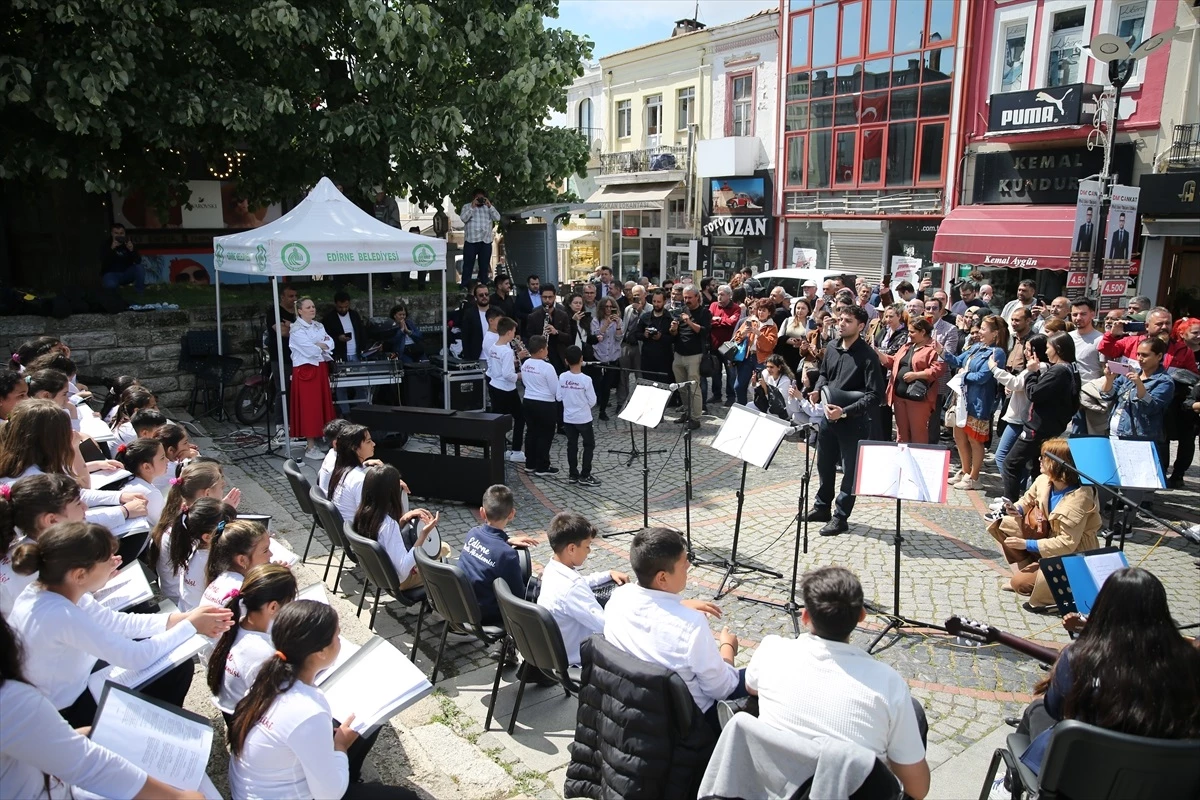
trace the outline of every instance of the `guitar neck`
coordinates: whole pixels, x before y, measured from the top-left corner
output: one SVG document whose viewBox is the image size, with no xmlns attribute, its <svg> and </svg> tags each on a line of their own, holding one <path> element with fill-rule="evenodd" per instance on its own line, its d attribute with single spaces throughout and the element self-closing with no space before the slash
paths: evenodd
<svg viewBox="0 0 1200 800">
<path fill-rule="evenodd" d="M 1044 646 L 1002 631 L 992 629 L 991 634 L 997 642 L 1049 665 L 1053 664 L 1057 659 L 1060 651 Z"/>
</svg>

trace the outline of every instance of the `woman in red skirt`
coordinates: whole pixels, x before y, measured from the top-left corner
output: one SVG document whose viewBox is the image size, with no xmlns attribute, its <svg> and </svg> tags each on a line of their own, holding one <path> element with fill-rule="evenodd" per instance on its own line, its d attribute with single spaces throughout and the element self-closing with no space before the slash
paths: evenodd
<svg viewBox="0 0 1200 800">
<path fill-rule="evenodd" d="M 305 457 L 314 460 L 322 460 L 324 456 L 317 446 L 318 439 L 323 436 L 323 427 L 335 417 L 328 371 L 333 341 L 321 324 L 315 321 L 317 311 L 313 299 L 305 297 L 296 303 L 297 321 L 291 325 L 289 342 L 293 366 L 289 412 L 292 435 L 307 438 Z"/>
</svg>

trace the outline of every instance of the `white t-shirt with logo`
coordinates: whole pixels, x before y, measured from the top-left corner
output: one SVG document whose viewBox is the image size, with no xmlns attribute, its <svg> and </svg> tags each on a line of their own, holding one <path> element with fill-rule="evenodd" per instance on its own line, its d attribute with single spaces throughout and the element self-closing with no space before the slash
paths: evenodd
<svg viewBox="0 0 1200 800">
<path fill-rule="evenodd" d="M 585 374 L 568 371 L 561 374 L 558 379 L 557 400 L 563 403 L 563 422 L 569 424 L 586 424 L 592 422 L 591 408 L 596 404 L 597 400 L 591 377 Z"/>
</svg>

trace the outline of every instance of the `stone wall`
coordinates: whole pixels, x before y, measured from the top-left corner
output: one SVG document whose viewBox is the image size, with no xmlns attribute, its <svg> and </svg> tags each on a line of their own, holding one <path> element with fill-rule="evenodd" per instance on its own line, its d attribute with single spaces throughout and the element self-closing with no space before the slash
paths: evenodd
<svg viewBox="0 0 1200 800">
<path fill-rule="evenodd" d="M 157 394 L 162 405 L 178 408 L 186 407 L 194 384 L 193 376 L 179 370 L 180 341 L 188 330 L 215 330 L 215 306 L 189 310 L 73 315 L 64 319 L 38 316 L 0 316 L 0 341 L 11 354 L 22 341 L 41 335 L 57 335 L 69 345 L 80 375 L 111 378 L 121 375 L 133 375 Z M 261 325 L 264 310 L 261 305 L 223 306 L 222 325 L 230 346 L 230 355 L 244 359 L 244 365 L 227 391 L 226 400 L 231 400 L 247 370 L 254 370 L 254 329 Z M 435 294 L 422 294 L 403 300 L 410 310 L 410 316 L 423 327 L 440 317 L 440 297 Z M 399 298 L 376 294 L 375 313 L 382 317 Z M 367 304 L 365 298 L 355 304 L 361 314 L 366 314 Z"/>
</svg>

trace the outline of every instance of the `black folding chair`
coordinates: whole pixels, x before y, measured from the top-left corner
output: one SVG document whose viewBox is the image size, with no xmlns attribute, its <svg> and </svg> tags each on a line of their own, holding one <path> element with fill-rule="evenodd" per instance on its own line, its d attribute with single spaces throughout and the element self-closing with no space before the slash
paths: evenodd
<svg viewBox="0 0 1200 800">
<path fill-rule="evenodd" d="M 318 521 L 314 507 L 309 494 L 314 488 L 295 460 L 289 458 L 283 462 L 283 470 L 297 502 L 302 512 L 312 517 L 312 523 L 301 561 L 306 561 L 315 533 Z"/>
<path fill-rule="evenodd" d="M 420 605 L 412 656 L 415 662 L 416 645 L 419 641 L 426 606 L 427 594 L 422 586 L 406 590 L 400 588 L 401 583 L 394 566 L 384 547 L 377 541 L 358 535 L 348 521 L 343 527 L 343 533 L 365 574 L 364 585 L 357 616 L 361 615 L 367 593 L 372 582 L 376 585 L 369 626 L 373 630 L 382 590 L 386 591 L 405 607 Z"/>
<path fill-rule="evenodd" d="M 422 576 L 430 605 L 444 620 L 441 638 L 430 681 L 435 684 L 451 624 L 474 635 L 487 647 L 506 635 L 502 627 L 483 625 L 480 607 L 471 586 L 461 568 L 455 565 L 434 560 L 418 547 L 416 553 L 417 567 Z"/>
<path fill-rule="evenodd" d="M 1120 798 L 1124 800 L 1158 800 L 1162 798 L 1200 798 L 1200 740 L 1165 740 L 1114 732 L 1073 720 L 1064 720 L 1055 726 L 1039 773 L 1035 773 L 1019 761 L 1030 742 L 1030 736 L 1020 733 L 1009 734 L 1005 747 L 995 749 L 979 798 L 986 800 L 1001 759 L 1008 768 L 1013 800 L 1024 794 L 1037 796 L 1038 800 L 1066 800 L 1084 798 Z"/>
<path fill-rule="evenodd" d="M 340 512 L 335 505 L 325 498 L 319 487 L 311 487 L 309 494 L 318 522 L 325 531 L 330 541 L 330 551 L 322 581 L 327 580 L 328 573 L 332 565 L 335 549 L 341 548 L 342 552 L 335 578 L 334 590 L 337 591 L 340 584 L 340 577 L 344 569 L 347 556 L 350 552 L 350 546 L 344 535 L 343 528 L 343 522 Z M 357 563 L 356 558 L 351 554 L 352 563 Z"/>
<path fill-rule="evenodd" d="M 572 675 L 560 629 L 550 611 L 536 604 L 515 596 L 506 582 L 498 577 L 493 583 L 505 629 L 527 666 L 520 673 L 517 695 L 507 731 L 511 735 L 514 730 L 528 676 L 525 670 L 535 668 L 554 673 L 563 687 L 567 697 L 578 691 L 578 670 Z M 501 653 L 485 723 L 485 730 L 489 730 L 497 697 L 501 675 L 511 642 L 506 637 Z"/>
</svg>

